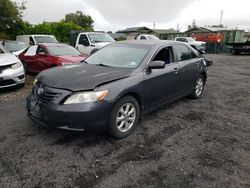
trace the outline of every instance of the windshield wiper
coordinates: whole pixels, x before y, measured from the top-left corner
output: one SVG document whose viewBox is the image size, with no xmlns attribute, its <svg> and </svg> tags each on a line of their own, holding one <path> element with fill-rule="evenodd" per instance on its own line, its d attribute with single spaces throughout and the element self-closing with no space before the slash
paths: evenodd
<svg viewBox="0 0 250 188">
<path fill-rule="evenodd" d="M 83 60 L 79 62 L 84 63 L 88 64 L 88 62 L 84 60 Z"/>
<path fill-rule="evenodd" d="M 112 67 L 101 63 L 100 64 L 96 64 L 94 65 L 106 67 Z"/>
</svg>

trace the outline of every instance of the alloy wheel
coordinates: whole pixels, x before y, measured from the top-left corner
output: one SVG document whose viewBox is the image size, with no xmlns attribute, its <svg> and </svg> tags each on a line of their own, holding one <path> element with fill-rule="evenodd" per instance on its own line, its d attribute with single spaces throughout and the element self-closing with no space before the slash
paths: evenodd
<svg viewBox="0 0 250 188">
<path fill-rule="evenodd" d="M 136 118 L 136 111 L 135 106 L 131 103 L 126 103 L 120 107 L 116 116 L 116 123 L 117 129 L 121 132 L 126 132 L 134 125 Z"/>
</svg>

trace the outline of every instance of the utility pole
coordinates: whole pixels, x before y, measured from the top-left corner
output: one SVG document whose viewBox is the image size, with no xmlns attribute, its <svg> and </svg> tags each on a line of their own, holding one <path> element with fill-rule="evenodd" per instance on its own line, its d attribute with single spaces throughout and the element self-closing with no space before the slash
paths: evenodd
<svg viewBox="0 0 250 188">
<path fill-rule="evenodd" d="M 219 25 L 221 28 L 222 24 L 222 20 L 223 14 L 223 10 L 221 10 L 220 23 Z"/>
<path fill-rule="evenodd" d="M 155 29 L 155 22 L 153 22 L 153 29 Z"/>
</svg>

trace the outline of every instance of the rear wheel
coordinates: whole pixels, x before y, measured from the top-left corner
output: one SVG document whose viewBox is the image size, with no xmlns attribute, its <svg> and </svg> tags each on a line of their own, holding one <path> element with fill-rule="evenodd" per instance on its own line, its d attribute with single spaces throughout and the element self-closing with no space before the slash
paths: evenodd
<svg viewBox="0 0 250 188">
<path fill-rule="evenodd" d="M 130 96 L 126 96 L 119 100 L 115 106 L 110 116 L 108 130 L 111 137 L 118 139 L 124 138 L 130 135 L 134 130 L 138 123 L 140 115 L 140 110 L 139 105 L 137 101 L 134 97 Z"/>
<path fill-rule="evenodd" d="M 193 91 L 191 95 L 191 98 L 194 99 L 199 99 L 202 95 L 204 89 L 205 83 L 205 78 L 201 75 L 197 80 Z"/>
</svg>

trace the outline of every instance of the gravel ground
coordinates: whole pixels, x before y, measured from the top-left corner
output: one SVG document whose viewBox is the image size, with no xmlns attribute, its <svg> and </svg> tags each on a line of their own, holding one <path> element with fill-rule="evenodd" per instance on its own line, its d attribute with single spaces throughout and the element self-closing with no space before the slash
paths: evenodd
<svg viewBox="0 0 250 188">
<path fill-rule="evenodd" d="M 123 140 L 115 141 L 104 135 L 96 135 L 92 134 L 48 131 L 40 129 L 25 117 L 24 106 L 24 96 L 30 86 L 14 92 L 0 94 L 0 111 L 1 117 L 0 130 L 0 187 L 175 187 L 250 187 L 250 83 L 250 56 L 208 55 L 215 62 L 210 69 L 208 80 L 203 98 L 199 100 L 182 99 L 145 117 L 136 130 L 131 136 Z M 15 92 L 19 97 L 14 99 Z"/>
<path fill-rule="evenodd" d="M 23 88 L 19 88 L 3 89 L 0 90 L 0 103 L 5 102 L 14 102 L 19 101 L 25 98 L 31 90 L 31 88 L 32 88 L 35 76 L 30 75 L 26 75 L 26 77 L 25 86 Z"/>
</svg>

